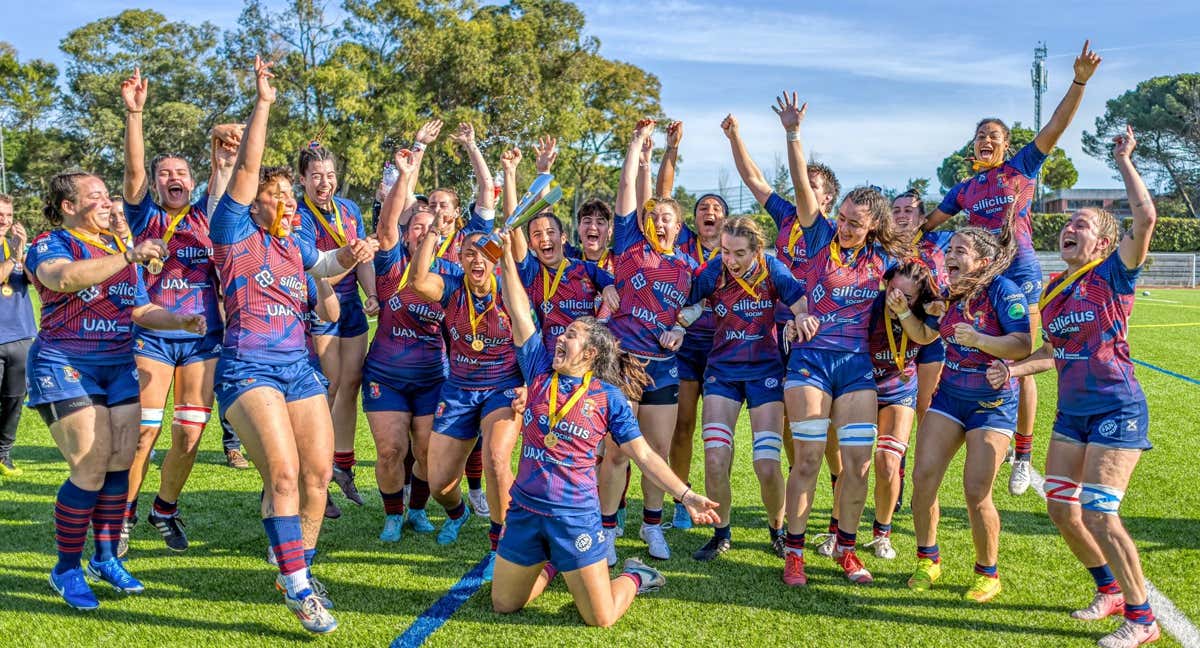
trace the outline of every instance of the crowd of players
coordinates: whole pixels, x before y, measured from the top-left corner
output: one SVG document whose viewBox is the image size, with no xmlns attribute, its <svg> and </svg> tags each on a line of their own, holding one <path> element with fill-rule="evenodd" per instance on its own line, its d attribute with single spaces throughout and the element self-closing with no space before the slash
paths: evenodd
<svg viewBox="0 0 1200 648">
<path fill-rule="evenodd" d="M 670 123 L 657 177 L 652 168 L 654 121 L 641 120 L 631 136 L 614 203 L 587 201 L 573 217 L 579 241 L 569 244 L 560 214 L 544 210 L 522 227 L 501 226 L 519 204 L 521 150 L 503 150 L 496 182 L 468 123 L 451 135 L 472 164 L 478 192 L 466 209 L 451 188 L 415 194 L 425 149 L 441 135 L 441 121 L 423 124 L 380 187 L 371 236 L 357 204 L 339 195 L 336 157 L 316 141 L 299 152 L 295 168 L 261 166 L 274 90 L 270 63 L 256 61 L 257 99 L 245 125 L 221 125 L 212 131 L 212 174 L 200 199 L 184 154 L 160 154 L 147 165 L 141 125 L 149 84 L 136 72 L 119 89 L 126 109 L 124 194 L 114 200 L 99 176 L 68 171 L 49 179 L 45 214 L 55 228 L 30 240 L 0 197 L 2 408 L 0 471 L 16 475 L 10 454 L 23 397 L 42 416 L 70 468 L 53 507 L 58 555 L 49 583 L 78 610 L 100 606 L 87 578 L 131 594 L 145 589 L 122 561 L 137 518 L 138 494 L 172 394 L 171 442 L 148 520 L 177 552 L 188 548 L 178 504 L 216 396 L 230 465 L 246 467 L 240 443 L 262 477 L 262 522 L 283 600 L 310 632 L 334 631 L 331 595 L 311 571 L 323 519 L 341 515 L 327 493 L 331 480 L 356 505 L 354 437 L 360 406 L 374 437 L 384 543 L 435 530 L 425 510 L 431 496 L 445 511 L 437 543 L 454 543 L 473 509 L 490 519 L 488 572 L 496 612 L 517 612 L 561 573 L 586 623 L 607 626 L 619 619 L 637 594 L 663 587 L 663 575 L 635 557 L 611 580 L 633 461 L 642 473 L 642 538 L 651 559 L 671 557 L 664 528 L 711 524 L 714 533 L 691 557 L 709 562 L 729 550 L 735 428 L 744 404 L 769 538 L 787 586 L 805 586 L 806 530 L 822 462 L 828 461 L 836 504 L 827 531 L 812 543 L 857 585 L 873 581 L 857 550 L 872 466 L 876 475 L 870 548 L 878 559 L 896 559 L 891 530 L 909 464 L 915 540 L 914 592 L 935 587 L 942 573 L 937 492 L 952 459 L 966 445 L 962 480 L 973 540 L 975 579 L 965 598 L 983 604 L 1001 592 L 993 483 L 1015 439 L 1011 491 L 1029 488 L 1037 372 L 1058 371 L 1058 408 L 1045 464 L 1049 515 L 1096 584 L 1093 601 L 1071 615 L 1092 621 L 1123 613 L 1126 622 L 1099 644 L 1132 647 L 1158 638 L 1135 547 L 1120 522 L 1118 507 L 1147 438 L 1148 412 L 1124 340 L 1135 287 L 1155 223 L 1154 206 L 1132 163 L 1133 131 L 1117 138 L 1112 152 L 1129 194 L 1134 224 L 1123 235 L 1111 214 L 1091 208 L 1074 212 L 1058 240 L 1067 271 L 1045 283 L 1033 249 L 1030 206 L 1041 165 L 1069 124 L 1101 59 L 1084 44 L 1067 94 L 1033 142 L 1013 153 L 1005 123 L 989 117 L 975 127 L 973 175 L 954 187 L 931 214 L 915 191 L 890 200 L 870 186 L 842 192 L 833 171 L 804 157 L 802 127 L 807 107 L 794 93 L 776 98 L 796 202 L 778 196 L 748 154 L 732 114 L 721 123 L 741 179 L 779 227 L 772 246 L 752 217 L 730 215 L 721 195 L 701 196 L 690 228 L 671 194 L 684 125 Z M 689 483 L 698 410 L 704 459 L 702 496 Z M 538 175 L 551 173 L 558 150 L 552 137 L 536 145 Z M 32 286 L 42 299 L 41 325 L 35 328 L 27 292 Z M 960 211 L 969 225 L 953 231 L 936 229 Z M 86 564 L 81 558 L 90 525 L 96 549 Z M 379 322 L 368 344 L 368 316 Z"/>
</svg>

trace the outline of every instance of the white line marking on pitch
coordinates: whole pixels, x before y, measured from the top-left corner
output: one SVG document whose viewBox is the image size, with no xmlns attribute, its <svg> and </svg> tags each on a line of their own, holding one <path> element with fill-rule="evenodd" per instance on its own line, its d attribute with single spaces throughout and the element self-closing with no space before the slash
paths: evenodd
<svg viewBox="0 0 1200 648">
<path fill-rule="evenodd" d="M 1161 626 L 1165 630 L 1185 647 L 1200 647 L 1200 629 L 1193 625 L 1184 613 L 1176 607 L 1170 600 L 1147 579 L 1145 583 L 1149 601 L 1156 617 Z M 1045 501 L 1044 478 L 1037 470 L 1031 467 L 1031 484 L 1039 496 Z"/>
</svg>

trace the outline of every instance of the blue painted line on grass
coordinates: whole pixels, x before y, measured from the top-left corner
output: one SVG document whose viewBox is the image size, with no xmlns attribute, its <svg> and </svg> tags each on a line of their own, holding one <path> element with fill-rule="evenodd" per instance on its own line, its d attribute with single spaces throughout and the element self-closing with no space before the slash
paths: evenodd
<svg viewBox="0 0 1200 648">
<path fill-rule="evenodd" d="M 419 616 L 408 628 L 391 643 L 391 648 L 416 648 L 420 646 L 450 618 L 484 583 L 483 574 L 492 556 L 487 556 L 476 564 L 445 594 Z"/>
<path fill-rule="evenodd" d="M 1165 369 L 1136 359 L 1131 360 L 1136 364 L 1163 373 L 1172 377 L 1177 378 L 1196 385 L 1200 385 L 1200 380 Z"/>
</svg>

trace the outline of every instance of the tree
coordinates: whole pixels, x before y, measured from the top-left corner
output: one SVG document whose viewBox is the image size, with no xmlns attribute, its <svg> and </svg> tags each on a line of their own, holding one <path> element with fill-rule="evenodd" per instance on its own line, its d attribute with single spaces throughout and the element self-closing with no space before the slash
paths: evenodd
<svg viewBox="0 0 1200 648">
<path fill-rule="evenodd" d="M 145 133 L 149 157 L 161 152 L 179 152 L 191 162 L 194 176 L 201 183 L 208 173 L 208 130 L 227 119 L 237 97 L 229 63 L 218 54 L 219 29 L 208 21 L 197 26 L 182 22 L 168 22 L 162 14 L 147 10 L 126 10 L 113 17 L 103 18 L 73 30 L 60 44 L 67 57 L 66 80 L 69 91 L 62 105 L 67 128 L 83 143 L 76 162 L 112 183 L 121 177 L 123 167 L 124 108 L 119 95 L 120 83 L 138 66 L 150 83 L 150 96 L 146 106 Z"/>
<path fill-rule="evenodd" d="M 1072 187 L 1078 179 L 1078 173 L 1070 159 L 1061 148 L 1055 147 L 1045 161 L 1041 171 L 1041 183 L 1054 191 Z M 964 146 L 944 159 L 937 172 L 937 176 L 943 191 L 948 191 L 957 183 L 973 175 L 971 160 L 973 156 L 973 141 L 969 140 Z M 1015 122 L 1010 131 L 1010 147 L 1013 152 L 1017 151 L 1034 140 L 1036 133 L 1031 129 L 1021 126 L 1020 122 Z"/>
<path fill-rule="evenodd" d="M 1106 102 L 1106 112 L 1095 121 L 1095 132 L 1085 132 L 1082 139 L 1085 152 L 1115 168 L 1111 155 L 1112 138 L 1128 125 L 1133 127 L 1139 144 L 1133 155 L 1139 169 L 1169 191 L 1181 203 L 1191 217 L 1197 217 L 1197 203 L 1200 199 L 1200 74 L 1192 73 L 1151 78 L 1138 84 L 1136 88 Z"/>
</svg>

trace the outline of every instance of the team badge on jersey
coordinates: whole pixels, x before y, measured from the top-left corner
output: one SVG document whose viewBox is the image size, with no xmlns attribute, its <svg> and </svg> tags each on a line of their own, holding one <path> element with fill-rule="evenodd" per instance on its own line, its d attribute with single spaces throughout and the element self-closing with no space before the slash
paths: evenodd
<svg viewBox="0 0 1200 648">
<path fill-rule="evenodd" d="M 544 314 L 548 315 L 552 312 L 553 308 L 553 304 L 549 301 L 544 301 L 541 308 Z"/>
<path fill-rule="evenodd" d="M 137 338 L 135 341 L 136 346 L 138 350 L 143 350 L 145 346 L 145 341 L 141 338 Z"/>
<path fill-rule="evenodd" d="M 70 366 L 63 366 L 63 370 L 64 378 L 67 382 L 76 383 L 80 382 L 81 375 L 77 370 Z"/>
<path fill-rule="evenodd" d="M 773 389 L 778 386 L 778 380 L 772 376 L 771 378 L 767 378 L 764 382 L 764 386 L 769 389 Z"/>
<path fill-rule="evenodd" d="M 445 401 L 440 401 L 435 412 L 435 416 L 439 417 L 443 416 L 447 406 Z"/>
<path fill-rule="evenodd" d="M 588 534 L 584 533 L 578 535 L 575 539 L 574 544 L 575 548 L 581 553 L 588 551 L 592 546 L 592 537 Z"/>
<path fill-rule="evenodd" d="M 581 408 L 581 412 L 584 417 L 590 417 L 593 413 L 595 409 L 595 402 L 591 399 L 586 399 L 583 403 Z M 586 388 L 586 386 L 581 386 L 581 388 Z"/>
<path fill-rule="evenodd" d="M 380 385 L 376 382 L 371 382 L 369 385 L 369 393 L 371 398 L 376 399 L 380 398 L 381 394 Z"/>
<path fill-rule="evenodd" d="M 58 388 L 52 376 L 39 376 L 39 383 L 41 390 L 54 390 Z"/>
</svg>

